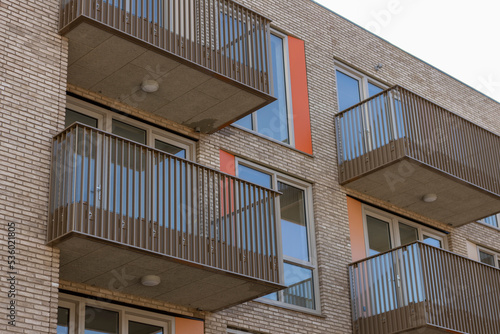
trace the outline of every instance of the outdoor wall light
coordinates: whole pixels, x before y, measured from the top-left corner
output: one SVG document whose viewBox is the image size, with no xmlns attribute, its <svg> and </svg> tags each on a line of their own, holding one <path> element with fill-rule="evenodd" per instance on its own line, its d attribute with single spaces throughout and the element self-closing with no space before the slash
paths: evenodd
<svg viewBox="0 0 500 334">
<path fill-rule="evenodd" d="M 156 286 L 161 283 L 161 279 L 159 276 L 155 275 L 146 275 L 141 278 L 141 284 L 145 286 Z"/>
<path fill-rule="evenodd" d="M 437 200 L 437 195 L 433 193 L 427 193 L 429 194 L 425 194 L 422 198 L 423 201 L 427 203 L 429 203 L 433 202 Z"/>
<path fill-rule="evenodd" d="M 141 88 L 144 92 L 151 93 L 156 92 L 159 88 L 159 83 L 155 80 L 144 80 L 141 84 Z"/>
<path fill-rule="evenodd" d="M 374 66 L 375 70 L 376 71 L 380 70 L 383 66 L 384 65 L 380 63 Z"/>
</svg>

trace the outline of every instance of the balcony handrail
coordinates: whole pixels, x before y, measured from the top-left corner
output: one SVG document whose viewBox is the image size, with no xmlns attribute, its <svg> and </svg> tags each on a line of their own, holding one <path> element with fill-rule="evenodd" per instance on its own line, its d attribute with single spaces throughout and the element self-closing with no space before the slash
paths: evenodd
<svg viewBox="0 0 500 334">
<path fill-rule="evenodd" d="M 206 166 L 188 159 L 179 157 L 172 154 L 155 148 L 129 139 L 91 126 L 85 124 L 80 122 L 74 122 L 63 130 L 57 134 L 53 136 L 53 140 L 65 133 L 70 131 L 73 128 L 78 126 L 84 128 L 90 129 L 95 132 L 103 134 L 107 136 L 112 137 L 145 149 L 149 151 L 156 152 L 161 154 L 166 155 L 176 160 L 183 161 L 188 164 L 214 172 L 218 174 L 223 175 L 229 178 L 236 179 L 247 184 L 269 192 L 278 195 L 282 195 L 282 193 L 276 190 L 242 179 L 240 179 L 233 175 L 227 173 L 208 166 Z"/>
<path fill-rule="evenodd" d="M 481 265 L 489 267 L 494 269 L 500 271 L 500 269 L 478 261 L 473 260 L 465 256 L 458 254 L 446 249 L 437 247 L 426 243 L 422 241 L 418 240 L 407 244 L 392 248 L 386 251 L 352 262 L 348 264 L 348 267 L 354 266 L 362 262 L 364 262 L 398 250 L 401 249 L 406 249 L 411 246 L 415 244 L 420 244 L 426 247 L 434 248 L 440 252 L 447 253 L 455 257 L 462 258 L 463 260 L 476 262 Z"/>
<path fill-rule="evenodd" d="M 47 239 L 50 244 L 56 244 L 74 233 L 176 258 L 181 260 L 212 267 L 280 285 L 281 262 L 282 254 L 279 246 L 277 226 L 279 192 L 159 150 L 78 122 L 68 127 L 53 138 L 49 223 Z"/>
<path fill-rule="evenodd" d="M 416 241 L 348 264 L 353 323 L 356 333 L 367 334 L 384 334 L 405 331 L 426 326 L 437 327 L 475 334 L 496 334 L 500 329 L 500 315 L 497 311 L 500 307 L 500 269 L 426 243 L 421 241 Z"/>
<path fill-rule="evenodd" d="M 151 45 L 179 57 L 185 62 L 195 64 L 223 76 L 233 79 L 241 84 L 258 90 L 270 96 L 272 92 L 272 66 L 270 60 L 270 19 L 232 0 L 128 0 L 124 1 L 110 0 L 60 0 L 60 18 L 59 28 L 62 33 L 80 17 L 94 21 Z"/>
</svg>

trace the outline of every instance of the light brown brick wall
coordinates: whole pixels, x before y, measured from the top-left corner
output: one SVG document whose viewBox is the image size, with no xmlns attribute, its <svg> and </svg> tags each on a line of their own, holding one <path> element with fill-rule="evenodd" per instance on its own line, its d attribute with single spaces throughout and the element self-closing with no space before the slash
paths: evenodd
<svg viewBox="0 0 500 334">
<path fill-rule="evenodd" d="M 67 43 L 57 34 L 58 10 L 58 0 L 33 1 L 0 1 L 0 225 L 1 253 L 0 333 L 44 333 L 55 332 L 57 305 L 57 288 L 52 285 L 58 278 L 58 251 L 45 246 L 49 188 L 49 172 L 51 137 L 63 126 L 65 89 L 66 83 Z M 7 324 L 7 306 L 10 301 L 7 294 L 7 225 L 10 221 L 16 224 L 15 269 L 16 273 L 16 327 Z"/>
<path fill-rule="evenodd" d="M 122 105 L 117 102 L 72 86 L 66 87 L 72 92 L 181 133 L 200 139 L 197 149 L 198 162 L 219 169 L 219 150 L 223 149 L 243 158 L 307 181 L 313 184 L 314 216 L 320 285 L 321 317 L 275 307 L 252 301 L 217 313 L 204 313 L 147 299 L 125 295 L 118 291 L 109 291 L 71 282 L 61 282 L 61 288 L 106 298 L 204 318 L 207 334 L 225 333 L 227 326 L 263 333 L 351 333 L 349 292 L 347 266 L 351 259 L 345 190 L 337 183 L 336 150 L 333 118 L 337 110 L 334 63 L 336 58 L 388 84 L 400 84 L 495 132 L 500 134 L 500 105 L 437 70 L 308 0 L 281 1 L 275 0 L 243 0 L 244 4 L 271 18 L 276 29 L 305 40 L 314 157 L 309 156 L 234 127 L 228 127 L 212 135 L 197 135 L 192 130 L 156 116 Z M 0 220 L 3 228 L 8 220 L 18 223 L 20 246 L 19 308 L 18 319 L 21 332 L 43 333 L 55 328 L 56 289 L 50 283 L 57 283 L 58 251 L 44 246 L 47 215 L 50 137 L 63 127 L 66 82 L 67 44 L 56 32 L 58 1 L 2 2 L 0 7 L 0 47 L 4 50 L 0 55 L 0 94 L 2 123 L 0 141 Z M 493 243 L 499 232 L 475 223 L 452 231 L 449 238 L 451 249 L 463 254 L 466 238 Z M 385 203 L 354 193 L 363 200 L 443 229 L 452 230 L 447 226 L 409 213 Z M 385 66 L 376 73 L 374 65 L 381 63 Z M 5 330 L 6 323 L 0 321 L 0 331 Z M 5 245 L 6 233 L 2 231 L 2 240 Z M 2 290 L 7 285 L 2 281 Z"/>
</svg>

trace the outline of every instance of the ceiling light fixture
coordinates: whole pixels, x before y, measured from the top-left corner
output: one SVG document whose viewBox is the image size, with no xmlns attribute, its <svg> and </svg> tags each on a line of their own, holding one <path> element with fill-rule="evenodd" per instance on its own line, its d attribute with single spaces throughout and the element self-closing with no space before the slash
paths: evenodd
<svg viewBox="0 0 500 334">
<path fill-rule="evenodd" d="M 141 88 L 144 92 L 151 93 L 156 92 L 159 88 L 159 83 L 155 80 L 144 80 L 141 84 Z"/>
<path fill-rule="evenodd" d="M 431 203 L 436 201 L 437 199 L 437 195 L 433 193 L 427 193 L 429 194 L 425 194 L 422 198 L 423 201 L 427 203 Z"/>
<path fill-rule="evenodd" d="M 146 275 L 141 278 L 141 284 L 145 286 L 156 286 L 161 283 L 161 279 L 159 276 L 155 275 Z"/>
</svg>

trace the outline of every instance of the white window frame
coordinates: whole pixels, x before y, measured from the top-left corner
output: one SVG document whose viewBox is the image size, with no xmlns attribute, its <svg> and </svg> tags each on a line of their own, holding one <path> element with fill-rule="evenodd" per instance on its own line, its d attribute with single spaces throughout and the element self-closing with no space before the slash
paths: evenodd
<svg viewBox="0 0 500 334">
<path fill-rule="evenodd" d="M 288 133 L 289 143 L 284 143 L 278 140 L 261 133 L 258 131 L 257 126 L 256 112 L 250 113 L 251 117 L 252 129 L 247 128 L 239 125 L 233 122 L 231 125 L 240 129 L 251 132 L 258 135 L 270 140 L 281 144 L 290 146 L 295 147 L 295 143 L 293 117 L 292 93 L 291 89 L 290 68 L 289 53 L 288 40 L 288 36 L 274 29 L 271 29 L 270 34 L 277 36 L 283 40 L 283 54 L 286 94 L 287 117 L 288 127 Z M 270 94 L 274 96 L 274 85 L 270 84 Z M 272 72 L 272 61 L 270 61 L 270 69 Z"/>
<path fill-rule="evenodd" d="M 360 83 L 360 101 L 362 101 L 369 98 L 369 88 L 368 83 L 370 83 L 381 88 L 382 90 L 386 90 L 389 87 L 381 82 L 348 66 L 338 62 L 335 62 L 334 68 L 336 73 L 338 71 L 359 81 Z M 336 84 L 337 100 L 338 98 L 338 91 L 339 93 L 338 85 L 338 81 L 336 77 Z M 343 110 L 338 110 L 339 113 Z"/>
<path fill-rule="evenodd" d="M 391 249 L 401 246 L 401 240 L 399 230 L 399 222 L 417 229 L 418 233 L 418 240 L 423 242 L 423 236 L 424 234 L 430 237 L 440 240 L 442 245 L 442 249 L 448 249 L 446 234 L 428 227 L 419 224 L 394 214 L 363 204 L 362 207 L 363 223 L 365 246 L 365 253 L 368 257 L 370 248 L 369 242 L 367 222 L 367 216 L 371 216 L 389 223 L 389 228 L 391 245 Z"/>
<path fill-rule="evenodd" d="M 278 182 L 285 183 L 304 191 L 305 204 L 307 224 L 307 238 L 310 261 L 305 261 L 287 256 L 283 255 L 283 260 L 281 266 L 280 280 L 284 283 L 284 272 L 283 265 L 285 262 L 293 265 L 311 270 L 313 279 L 314 309 L 311 309 L 283 302 L 283 291 L 277 292 L 280 300 L 276 301 L 268 298 L 263 297 L 256 299 L 256 301 L 284 308 L 296 310 L 307 313 L 311 313 L 316 315 L 321 314 L 320 303 L 319 279 L 318 274 L 317 255 L 314 235 L 315 236 L 312 193 L 312 185 L 306 182 L 246 160 L 235 156 L 236 177 L 239 177 L 238 165 L 242 165 L 270 175 L 271 181 L 272 189 L 278 189 Z M 281 219 L 281 214 L 277 211 L 277 230 L 278 245 L 282 250 Z"/>
<path fill-rule="evenodd" d="M 126 116 L 118 114 L 100 107 L 67 95 L 67 108 L 88 116 L 98 119 L 98 128 L 104 131 L 111 133 L 113 120 L 114 119 L 146 131 L 146 145 L 154 148 L 155 140 L 156 139 L 160 140 L 186 150 L 186 159 L 193 161 L 195 161 L 196 155 L 196 142 L 175 134 L 149 125 Z"/>
<path fill-rule="evenodd" d="M 483 264 L 487 265 L 489 265 L 480 261 L 480 252 L 495 256 L 494 257 L 494 263 L 495 263 L 494 267 L 500 269 L 500 262 L 499 264 L 500 258 L 500 253 L 495 251 L 478 245 L 477 248 L 477 261 Z"/>
<path fill-rule="evenodd" d="M 230 334 L 251 334 L 251 333 L 235 329 L 229 328 L 227 328 L 227 333 Z"/>
<path fill-rule="evenodd" d="M 500 213 L 498 214 L 493 215 L 491 216 L 496 216 L 497 221 L 499 225 L 498 227 L 487 223 L 486 224 L 485 219 L 483 219 L 479 220 L 480 223 L 495 229 L 500 230 Z M 487 216 L 486 218 L 488 218 Z"/>
<path fill-rule="evenodd" d="M 84 334 L 85 330 L 85 307 L 87 306 L 104 309 L 118 313 L 119 321 L 119 330 L 121 334 L 128 334 L 128 321 L 130 320 L 162 327 L 165 334 L 175 334 L 175 317 L 152 312 L 102 301 L 60 293 L 58 306 L 70 309 L 70 334 Z"/>
</svg>

